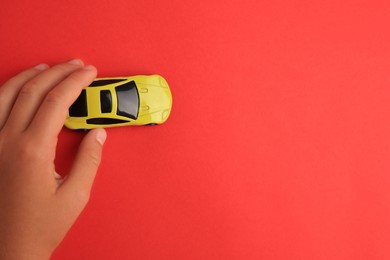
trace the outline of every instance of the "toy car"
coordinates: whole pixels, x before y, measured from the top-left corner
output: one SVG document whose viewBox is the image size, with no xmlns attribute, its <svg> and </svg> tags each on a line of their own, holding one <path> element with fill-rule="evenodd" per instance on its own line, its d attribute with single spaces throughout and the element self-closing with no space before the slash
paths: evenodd
<svg viewBox="0 0 390 260">
<path fill-rule="evenodd" d="M 170 89 L 165 79 L 158 75 L 153 75 L 149 76 L 116 77 L 108 78 L 98 78 L 89 85 L 86 89 L 82 90 L 81 94 L 69 109 L 69 112 L 65 122 L 66 127 L 72 129 L 89 129 L 96 128 L 132 125 L 151 125 L 164 123 L 168 118 L 171 112 L 172 100 Z"/>
</svg>

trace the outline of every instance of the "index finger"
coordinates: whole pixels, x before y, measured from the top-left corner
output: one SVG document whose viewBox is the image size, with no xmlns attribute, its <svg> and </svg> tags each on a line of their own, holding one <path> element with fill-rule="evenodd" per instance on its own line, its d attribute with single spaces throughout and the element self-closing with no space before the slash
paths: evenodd
<svg viewBox="0 0 390 260">
<path fill-rule="evenodd" d="M 78 97 L 83 89 L 91 83 L 95 78 L 97 74 L 97 69 L 93 66 L 89 65 L 72 73 L 48 93 L 27 130 L 32 132 L 36 136 L 40 136 L 46 139 L 48 138 L 51 140 L 56 139 L 63 126 L 68 113 L 69 108 Z"/>
</svg>

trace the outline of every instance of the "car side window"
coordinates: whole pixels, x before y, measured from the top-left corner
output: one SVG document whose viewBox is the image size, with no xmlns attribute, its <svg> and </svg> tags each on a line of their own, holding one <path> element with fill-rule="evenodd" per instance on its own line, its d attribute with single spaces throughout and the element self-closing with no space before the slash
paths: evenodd
<svg viewBox="0 0 390 260">
<path fill-rule="evenodd" d="M 103 79 L 99 80 L 95 80 L 88 86 L 90 87 L 94 87 L 103 86 L 116 83 L 121 82 L 127 80 L 125 79 Z"/>
<path fill-rule="evenodd" d="M 118 124 L 130 122 L 129 120 L 125 120 L 112 118 L 90 118 L 92 119 L 87 119 L 87 124 L 98 125 L 105 125 Z"/>
</svg>

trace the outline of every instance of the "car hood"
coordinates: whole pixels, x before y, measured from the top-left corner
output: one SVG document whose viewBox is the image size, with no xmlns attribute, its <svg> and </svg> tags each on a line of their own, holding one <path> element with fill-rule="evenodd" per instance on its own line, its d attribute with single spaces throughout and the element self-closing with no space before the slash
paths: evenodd
<svg viewBox="0 0 390 260">
<path fill-rule="evenodd" d="M 172 102 L 172 98 L 170 90 L 168 87 L 156 86 L 154 85 L 138 84 L 138 88 L 140 99 L 140 110 L 139 115 L 154 113 L 167 110 L 170 111 Z"/>
</svg>

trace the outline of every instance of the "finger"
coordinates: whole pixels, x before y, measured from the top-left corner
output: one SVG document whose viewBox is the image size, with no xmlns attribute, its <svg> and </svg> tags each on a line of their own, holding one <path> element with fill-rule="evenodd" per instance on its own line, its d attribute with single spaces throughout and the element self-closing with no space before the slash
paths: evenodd
<svg viewBox="0 0 390 260">
<path fill-rule="evenodd" d="M 72 201 L 73 205 L 77 205 L 83 208 L 89 199 L 91 188 L 96 175 L 97 170 L 101 160 L 102 148 L 106 138 L 106 131 L 103 129 L 92 129 L 85 137 L 80 145 L 79 150 L 70 172 L 65 181 L 60 186 L 58 189 L 58 194 L 63 197 L 68 201 Z"/>
<path fill-rule="evenodd" d="M 95 79 L 97 72 L 95 67 L 91 66 L 87 66 L 76 71 L 71 74 L 47 94 L 31 124 L 28 131 L 32 130 L 38 139 L 38 135 L 48 140 L 52 140 L 56 139 L 61 129 L 68 114 L 68 109 L 80 94 L 82 90 L 87 86 Z"/>
<path fill-rule="evenodd" d="M 54 172 L 54 178 L 58 185 L 60 185 L 64 180 L 64 178 L 56 172 Z"/>
<path fill-rule="evenodd" d="M 80 69 L 83 65 L 81 60 L 76 59 L 69 62 L 56 65 L 30 80 L 21 88 L 8 120 L 7 125 L 14 131 L 24 131 L 30 123 L 37 111 L 42 101 L 49 91 L 63 80 L 70 74 L 76 70 Z"/>
<path fill-rule="evenodd" d="M 48 68 L 49 66 L 45 64 L 40 64 L 33 68 L 28 69 L 20 73 L 7 81 L 0 89 L 0 130 L 4 126 L 17 97 L 20 90 L 24 84 Z"/>
</svg>

